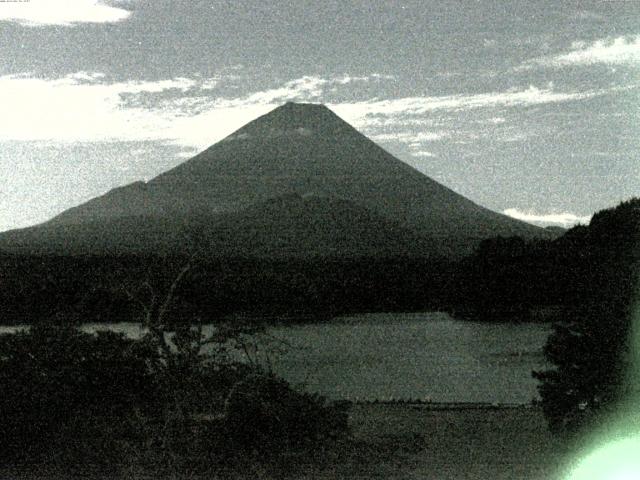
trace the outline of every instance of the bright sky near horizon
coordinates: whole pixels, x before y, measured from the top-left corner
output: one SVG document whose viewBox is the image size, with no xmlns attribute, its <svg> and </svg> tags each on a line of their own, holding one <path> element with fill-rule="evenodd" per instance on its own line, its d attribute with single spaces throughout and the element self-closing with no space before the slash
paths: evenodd
<svg viewBox="0 0 640 480">
<path fill-rule="evenodd" d="M 0 231 L 34 224 L 120 185 L 151 178 L 185 160 L 252 119 L 289 100 L 322 103 L 408 164 L 481 205 L 528 221 L 565 226 L 588 219 L 593 212 L 640 194 L 640 5 L 632 1 L 573 2 L 431 1 L 327 1 L 81 0 L 32 0 L 20 2 L 0 2 Z"/>
</svg>

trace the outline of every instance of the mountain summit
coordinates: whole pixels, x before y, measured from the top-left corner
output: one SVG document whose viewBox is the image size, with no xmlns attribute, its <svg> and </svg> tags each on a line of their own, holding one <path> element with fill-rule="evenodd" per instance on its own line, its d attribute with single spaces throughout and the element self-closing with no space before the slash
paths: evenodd
<svg viewBox="0 0 640 480">
<path fill-rule="evenodd" d="M 363 135 L 324 105 L 288 103 L 256 119 L 189 160 L 147 182 L 137 182 L 111 191 L 82 205 L 68 210 L 42 225 L 0 235 L 0 249 L 29 251 L 58 250 L 88 253 L 99 251 L 143 251 L 148 248 L 180 248 L 184 242 L 183 230 L 197 223 L 220 252 L 230 250 L 219 240 L 232 228 L 241 237 L 250 231 L 269 238 L 262 238 L 260 252 L 276 252 L 282 236 L 292 243 L 313 237 L 313 231 L 303 231 L 322 217 L 335 231 L 323 232 L 324 238 L 338 237 L 369 245 L 366 254 L 374 254 L 378 243 L 381 252 L 390 253 L 380 232 L 386 232 L 389 242 L 400 249 L 396 254 L 421 255 L 457 255 L 466 253 L 482 239 L 497 236 L 545 237 L 550 234 L 542 229 L 483 208 L 431 179 L 393 156 Z M 276 222 L 280 229 L 256 229 L 261 208 L 275 221 L 279 216 L 275 205 L 281 205 L 282 218 Z M 326 220 L 336 214 L 360 219 L 357 236 L 352 237 L 343 231 L 351 222 Z M 243 251 L 236 246 L 232 249 L 236 255 L 255 255 L 256 250 Z M 364 238 L 368 229 L 375 234 L 375 241 Z M 399 236 L 412 239 L 413 250 Z M 293 204 L 299 219 L 289 214 Z M 300 202 L 307 197 L 316 198 L 314 202 Z M 362 222 L 365 217 L 370 220 L 369 229 Z M 343 252 L 360 251 L 346 246 Z M 319 208 L 328 209 L 320 216 Z M 280 196 L 286 200 L 274 203 Z"/>
</svg>

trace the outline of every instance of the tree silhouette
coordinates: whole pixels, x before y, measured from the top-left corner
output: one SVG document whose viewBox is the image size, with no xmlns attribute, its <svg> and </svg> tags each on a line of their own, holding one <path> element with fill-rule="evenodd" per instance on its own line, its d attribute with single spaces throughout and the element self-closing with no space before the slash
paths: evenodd
<svg viewBox="0 0 640 480">
<path fill-rule="evenodd" d="M 582 227 L 568 233 L 564 242 L 564 255 L 573 255 L 575 261 L 565 263 L 573 270 L 567 276 L 574 279 L 576 300 L 573 306 L 566 308 L 561 319 L 557 322 L 545 348 L 546 357 L 555 367 L 550 370 L 532 373 L 540 382 L 539 389 L 542 399 L 543 409 L 552 430 L 558 432 L 578 432 L 632 396 L 634 385 L 628 381 L 633 355 L 640 347 L 634 344 L 631 330 L 640 270 L 640 199 L 632 199 L 615 208 L 597 212 L 588 228 Z"/>
</svg>

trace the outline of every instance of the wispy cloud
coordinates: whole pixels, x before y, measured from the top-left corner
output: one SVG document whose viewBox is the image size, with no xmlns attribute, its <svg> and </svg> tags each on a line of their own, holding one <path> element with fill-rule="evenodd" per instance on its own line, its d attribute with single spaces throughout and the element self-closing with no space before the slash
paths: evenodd
<svg viewBox="0 0 640 480">
<path fill-rule="evenodd" d="M 246 97 L 243 101 L 247 103 L 280 103 L 287 100 L 311 100 L 321 98 L 331 87 L 342 86 L 355 83 L 363 83 L 375 81 L 393 80 L 394 77 L 375 73 L 367 76 L 353 76 L 345 75 L 328 78 L 316 76 L 306 76 L 286 82 L 282 87 L 275 88 L 255 93 Z"/>
<path fill-rule="evenodd" d="M 607 89 L 582 91 L 556 91 L 551 83 L 543 89 L 532 85 L 527 88 L 485 93 L 457 95 L 408 97 L 385 100 L 374 100 L 338 103 L 329 105 L 334 111 L 374 140 L 380 142 L 396 142 L 403 143 L 413 149 L 430 151 L 427 143 L 446 140 L 451 143 L 472 143 L 489 136 L 495 141 L 505 141 L 507 132 L 509 141 L 523 141 L 530 135 L 513 128 L 504 131 L 509 112 L 528 107 L 586 100 L 609 93 Z"/>
<path fill-rule="evenodd" d="M 432 158 L 437 156 L 433 153 L 428 151 L 422 150 L 417 151 L 412 152 L 413 157 Z"/>
<path fill-rule="evenodd" d="M 633 36 L 624 36 L 602 39 L 590 43 L 584 42 L 574 42 L 570 50 L 561 54 L 537 59 L 527 63 L 524 67 L 531 66 L 536 64 L 545 66 L 558 67 L 573 65 L 589 65 L 598 64 L 621 65 L 640 65 L 640 35 Z"/>
<path fill-rule="evenodd" d="M 111 82 L 100 72 L 77 72 L 58 79 L 34 78 L 27 74 L 0 77 L 0 140 L 75 142 L 108 141 L 163 141 L 182 146 L 190 152 L 222 139 L 247 122 L 287 101 L 325 102 L 339 89 L 350 89 L 353 83 L 392 80 L 377 74 L 357 77 L 347 75 L 331 77 L 306 76 L 286 82 L 279 86 L 237 97 L 220 96 L 217 82 L 225 82 L 224 75 L 208 78 L 176 78 L 153 81 L 129 81 Z M 387 100 L 370 100 L 329 104 L 334 111 L 376 140 L 383 142 L 397 141 L 408 145 L 415 150 L 426 150 L 423 144 L 451 137 L 448 127 L 429 120 L 447 114 L 457 115 L 468 110 L 489 109 L 488 114 L 493 115 L 493 109 L 581 100 L 605 93 L 599 91 L 577 92 L 556 92 L 552 88 L 540 89 L 532 86 L 527 89 L 467 95 L 410 97 Z"/>
<path fill-rule="evenodd" d="M 385 75 L 377 73 L 373 73 L 373 74 L 365 76 L 353 76 L 345 75 L 341 77 L 336 78 L 337 83 L 345 84 L 355 82 L 385 81 L 394 80 L 397 78 L 392 75 Z"/>
<path fill-rule="evenodd" d="M 506 119 L 502 117 L 493 117 L 485 121 L 489 124 L 497 125 L 502 124 L 506 122 Z"/>
<path fill-rule="evenodd" d="M 287 82 L 281 87 L 254 93 L 244 98 L 242 103 L 257 103 L 268 104 L 285 101 L 291 99 L 304 99 L 309 100 L 321 97 L 324 91 L 324 87 L 330 83 L 330 80 L 314 76 L 304 76 L 304 77 Z"/>
<path fill-rule="evenodd" d="M 415 143 L 428 142 L 440 140 L 448 136 L 447 132 L 432 132 L 418 131 L 416 132 L 383 133 L 369 136 L 375 141 L 388 142 Z"/>
<path fill-rule="evenodd" d="M 591 218 L 590 216 L 578 216 L 572 213 L 565 212 L 561 213 L 548 213 L 544 214 L 536 213 L 530 211 L 524 212 L 514 208 L 510 208 L 503 211 L 504 214 L 517 219 L 542 226 L 561 226 L 567 228 L 579 224 L 588 224 Z"/>
<path fill-rule="evenodd" d="M 0 77 L 0 103 L 3 107 L 0 117 L 0 140 L 75 142 L 160 140 L 175 143 L 191 150 L 205 147 L 223 138 L 247 122 L 286 101 L 320 101 L 328 89 L 357 82 L 377 81 L 384 77 L 376 74 L 366 77 L 351 77 L 347 75 L 328 78 L 306 76 L 286 82 L 281 86 L 234 98 L 218 97 L 216 87 L 221 77 L 190 79 L 181 77 L 155 81 L 108 82 L 103 73 L 82 71 L 54 79 L 34 78 L 28 74 L 4 76 Z"/>
<path fill-rule="evenodd" d="M 335 105 L 336 110 L 348 117 L 355 118 L 362 118 L 372 115 L 422 114 L 442 110 L 468 110 L 491 107 L 515 107 L 565 102 L 591 98 L 602 93 L 596 91 L 574 92 L 558 92 L 549 87 L 541 89 L 532 85 L 525 89 L 464 95 L 408 97 L 388 100 L 369 101 Z"/>
<path fill-rule="evenodd" d="M 51 25 L 57 25 L 68 26 L 80 23 L 112 23 L 126 20 L 132 13 L 125 9 L 107 5 L 97 0 L 30 0 L 26 2 L 0 2 L 0 21 L 9 21 L 32 27 Z"/>
</svg>

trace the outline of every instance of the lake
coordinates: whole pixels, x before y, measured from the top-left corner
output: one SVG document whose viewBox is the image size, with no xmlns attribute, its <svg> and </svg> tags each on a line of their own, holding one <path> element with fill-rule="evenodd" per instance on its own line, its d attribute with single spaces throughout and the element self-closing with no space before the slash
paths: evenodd
<svg viewBox="0 0 640 480">
<path fill-rule="evenodd" d="M 330 322 L 271 327 L 266 333 L 288 345 L 284 354 L 269 356 L 273 370 L 294 384 L 334 399 L 429 399 L 440 402 L 477 402 L 526 403 L 537 397 L 536 380 L 531 377 L 531 371 L 547 367 L 541 350 L 551 329 L 550 325 L 539 323 L 506 324 L 454 320 L 444 313 L 377 313 L 335 318 Z M 108 327 L 135 336 L 140 334 L 140 328 L 134 324 L 115 324 Z M 87 325 L 87 330 L 104 329 L 106 325 Z M 0 332 L 9 331 L 11 327 L 0 327 Z"/>
<path fill-rule="evenodd" d="M 537 395 L 537 381 L 531 377 L 531 371 L 547 367 L 543 356 L 542 349 L 551 330 L 548 324 L 532 323 L 514 324 L 459 321 L 440 313 L 394 314 L 370 314 L 336 319 L 328 324 L 310 324 L 274 328 L 271 333 L 296 347 L 274 362 L 274 370 L 292 382 L 304 384 L 308 390 L 321 393 L 332 398 L 359 398 L 363 399 L 416 398 L 447 402 L 451 401 L 517 403 L 528 402 Z"/>
</svg>

